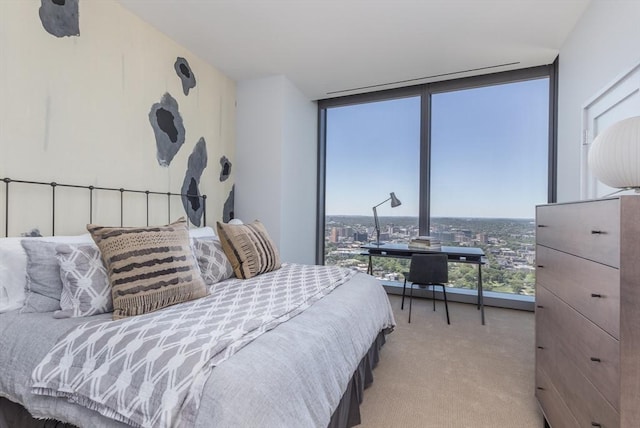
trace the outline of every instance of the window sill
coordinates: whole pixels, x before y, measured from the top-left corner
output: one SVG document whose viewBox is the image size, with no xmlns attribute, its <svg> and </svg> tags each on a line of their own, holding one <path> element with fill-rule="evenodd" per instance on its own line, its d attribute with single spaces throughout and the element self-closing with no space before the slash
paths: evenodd
<svg viewBox="0 0 640 428">
<path fill-rule="evenodd" d="M 530 311 L 534 312 L 535 302 L 535 296 L 530 296 L 488 291 L 483 291 L 484 306 L 489 306 L 503 308 Z M 477 294 L 476 290 L 446 287 L 448 301 L 475 304 L 477 303 Z M 402 295 L 403 282 L 396 282 L 384 281 L 383 285 L 388 294 Z M 420 297 L 431 298 L 431 291 L 424 289 L 414 288 L 413 293 L 414 297 Z M 442 300 L 442 292 L 436 289 L 436 299 Z"/>
</svg>

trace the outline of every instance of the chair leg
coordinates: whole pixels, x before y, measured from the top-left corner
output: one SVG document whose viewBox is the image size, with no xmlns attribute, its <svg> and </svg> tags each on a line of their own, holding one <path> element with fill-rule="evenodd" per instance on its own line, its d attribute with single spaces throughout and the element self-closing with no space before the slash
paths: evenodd
<svg viewBox="0 0 640 428">
<path fill-rule="evenodd" d="M 432 291 L 432 297 L 433 307 L 433 311 L 436 311 L 435 298 L 435 285 L 431 285 Z"/>
<path fill-rule="evenodd" d="M 444 285 L 442 285 L 443 289 L 444 300 L 445 304 L 446 315 L 447 319 L 447 323 L 450 324 L 449 314 L 448 309 L 448 303 L 447 299 L 446 290 Z"/>
<path fill-rule="evenodd" d="M 406 283 L 407 281 L 405 277 L 403 287 L 402 299 L 401 306 L 401 310 L 403 310 L 404 306 L 405 295 L 406 287 Z"/>
<path fill-rule="evenodd" d="M 413 281 L 410 286 L 410 295 L 409 310 L 409 314 L 408 323 L 412 322 L 411 321 L 412 304 L 413 288 Z"/>
</svg>

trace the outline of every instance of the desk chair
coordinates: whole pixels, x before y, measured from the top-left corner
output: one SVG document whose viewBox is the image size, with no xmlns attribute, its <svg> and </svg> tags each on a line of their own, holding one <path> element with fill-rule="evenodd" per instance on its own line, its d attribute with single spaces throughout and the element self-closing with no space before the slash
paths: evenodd
<svg viewBox="0 0 640 428">
<path fill-rule="evenodd" d="M 411 321 L 412 299 L 413 293 L 413 284 L 427 286 L 432 288 L 433 309 L 435 312 L 435 286 L 441 286 L 443 291 L 444 300 L 447 319 L 447 324 L 450 324 L 446 291 L 445 285 L 448 281 L 448 258 L 446 254 L 412 254 L 409 273 L 405 280 L 403 289 L 402 306 L 403 308 L 407 280 L 411 283 L 409 309 L 409 324 Z"/>
</svg>

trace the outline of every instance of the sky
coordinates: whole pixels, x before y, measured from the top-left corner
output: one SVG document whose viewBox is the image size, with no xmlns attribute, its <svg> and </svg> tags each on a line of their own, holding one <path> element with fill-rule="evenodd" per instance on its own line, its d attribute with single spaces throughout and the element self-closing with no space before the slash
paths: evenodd
<svg viewBox="0 0 640 428">
<path fill-rule="evenodd" d="M 535 218 L 535 204 L 547 203 L 548 157 L 548 78 L 438 94 L 432 96 L 431 216 L 438 217 Z M 418 216 L 419 192 L 419 161 L 420 97 L 406 98 L 327 109 L 326 211 L 327 215 L 372 215 L 372 207 L 388 198 L 393 191 L 403 204 L 393 209 L 388 203 L 378 207 L 378 216 Z"/>
</svg>

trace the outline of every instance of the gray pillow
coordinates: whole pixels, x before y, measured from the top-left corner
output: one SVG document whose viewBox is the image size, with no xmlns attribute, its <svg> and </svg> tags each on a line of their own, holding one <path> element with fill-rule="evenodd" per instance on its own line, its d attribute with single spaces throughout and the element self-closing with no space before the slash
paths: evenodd
<svg viewBox="0 0 640 428">
<path fill-rule="evenodd" d="M 56 258 L 56 247 L 59 243 L 26 238 L 20 241 L 27 255 L 27 281 L 25 293 L 26 297 L 24 306 L 21 310 L 22 313 L 43 312 L 52 312 L 60 309 L 60 301 L 62 290 L 62 284 L 58 262 Z"/>
<path fill-rule="evenodd" d="M 233 268 L 223 249 L 219 240 L 213 236 L 206 238 L 193 238 L 193 248 L 203 279 L 207 285 L 212 285 L 220 281 L 230 278 L 234 276 Z"/>
<path fill-rule="evenodd" d="M 96 245 L 69 245 L 63 244 L 56 247 L 57 258 L 59 263 L 62 282 L 61 310 L 54 313 L 54 318 L 84 317 L 113 311 L 113 305 L 109 280 L 101 255 Z"/>
</svg>

